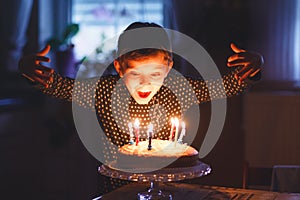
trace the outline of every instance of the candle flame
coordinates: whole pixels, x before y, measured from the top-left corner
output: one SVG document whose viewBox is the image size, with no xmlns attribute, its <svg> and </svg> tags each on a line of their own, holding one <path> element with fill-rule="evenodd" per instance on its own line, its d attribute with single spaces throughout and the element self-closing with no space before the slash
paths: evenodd
<svg viewBox="0 0 300 200">
<path fill-rule="evenodd" d="M 148 127 L 149 131 L 149 132 L 153 132 L 153 124 L 151 122 Z"/>
<path fill-rule="evenodd" d="M 175 118 L 174 121 L 175 126 L 178 127 L 179 126 L 179 122 L 178 118 Z"/>
<path fill-rule="evenodd" d="M 183 123 L 181 125 L 184 130 L 186 126 L 185 122 L 181 122 Z"/>
<path fill-rule="evenodd" d="M 176 143 L 178 142 L 177 139 L 178 141 L 178 136 L 179 122 L 178 118 L 175 118 L 174 121 L 175 127 L 175 131 L 174 144 L 176 148 Z"/>
<path fill-rule="evenodd" d="M 135 127 L 139 127 L 140 122 L 139 121 L 138 119 L 135 119 L 134 124 Z"/>
<path fill-rule="evenodd" d="M 172 126 L 174 123 L 174 118 L 172 116 L 171 121 Z"/>
</svg>

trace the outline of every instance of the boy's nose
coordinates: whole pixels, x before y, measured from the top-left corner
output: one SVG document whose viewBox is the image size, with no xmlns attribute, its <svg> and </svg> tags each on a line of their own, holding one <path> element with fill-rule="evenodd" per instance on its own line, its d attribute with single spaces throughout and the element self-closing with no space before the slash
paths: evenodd
<svg viewBox="0 0 300 200">
<path fill-rule="evenodd" d="M 145 85 L 150 84 L 150 81 L 148 77 L 144 75 L 142 77 L 141 75 L 140 81 L 140 85 Z"/>
</svg>

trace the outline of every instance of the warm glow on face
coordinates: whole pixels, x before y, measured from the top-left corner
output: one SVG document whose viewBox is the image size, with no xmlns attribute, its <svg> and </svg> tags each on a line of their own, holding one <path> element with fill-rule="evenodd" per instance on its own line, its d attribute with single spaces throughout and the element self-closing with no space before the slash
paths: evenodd
<svg viewBox="0 0 300 200">
<path fill-rule="evenodd" d="M 160 88 L 163 84 L 164 80 L 173 64 L 168 63 L 164 58 L 165 55 L 161 53 L 158 54 L 141 60 L 129 60 L 127 63 L 128 68 L 125 71 L 124 76 L 122 73 L 124 80 L 125 84 L 129 91 L 131 95 L 136 101 L 137 103 L 142 104 L 147 104 Z"/>
</svg>

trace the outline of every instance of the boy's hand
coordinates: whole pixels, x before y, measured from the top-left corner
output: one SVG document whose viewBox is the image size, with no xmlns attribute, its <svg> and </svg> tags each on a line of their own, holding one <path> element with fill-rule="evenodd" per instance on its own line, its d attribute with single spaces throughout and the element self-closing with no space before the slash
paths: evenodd
<svg viewBox="0 0 300 200">
<path fill-rule="evenodd" d="M 50 51 L 50 45 L 47 45 L 46 47 L 36 54 L 22 57 L 19 63 L 19 69 L 24 77 L 25 77 L 34 83 L 39 83 L 43 85 L 47 88 L 49 86 L 47 82 L 49 81 L 52 82 L 52 75 L 54 72 L 54 70 L 45 66 L 40 63 L 43 62 L 50 62 L 49 58 L 44 56 Z"/>
<path fill-rule="evenodd" d="M 230 67 L 242 67 L 235 75 L 235 77 L 238 81 L 239 85 L 244 79 L 249 78 L 253 77 L 258 74 L 261 70 L 261 66 L 263 65 L 263 57 L 259 54 L 255 52 L 249 52 L 243 49 L 238 48 L 235 44 L 231 43 L 231 48 L 236 54 L 233 55 L 228 58 L 227 66 Z"/>
</svg>

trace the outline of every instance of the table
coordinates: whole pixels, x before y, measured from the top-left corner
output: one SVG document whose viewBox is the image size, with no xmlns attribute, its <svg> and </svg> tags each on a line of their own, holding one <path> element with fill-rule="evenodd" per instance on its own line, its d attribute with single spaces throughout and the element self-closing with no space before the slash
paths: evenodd
<svg viewBox="0 0 300 200">
<path fill-rule="evenodd" d="M 271 189 L 272 191 L 285 192 L 296 192 L 300 193 L 300 166 L 298 165 L 275 165 L 273 168 L 272 176 Z"/>
<path fill-rule="evenodd" d="M 180 183 L 164 183 L 160 185 L 162 190 L 171 192 L 174 200 L 207 200 L 211 199 L 224 200 L 232 199 L 233 200 L 300 200 L 300 193 L 296 193 L 292 194 L 267 191 L 257 190 L 251 190 L 235 188 L 231 188 L 212 186 L 204 186 L 192 184 Z M 136 193 L 144 191 L 149 187 L 149 184 L 139 183 L 134 183 L 132 184 L 126 185 L 114 191 L 94 199 L 95 200 L 119 200 L 123 199 L 130 200 L 136 200 L 137 198 Z"/>
</svg>

